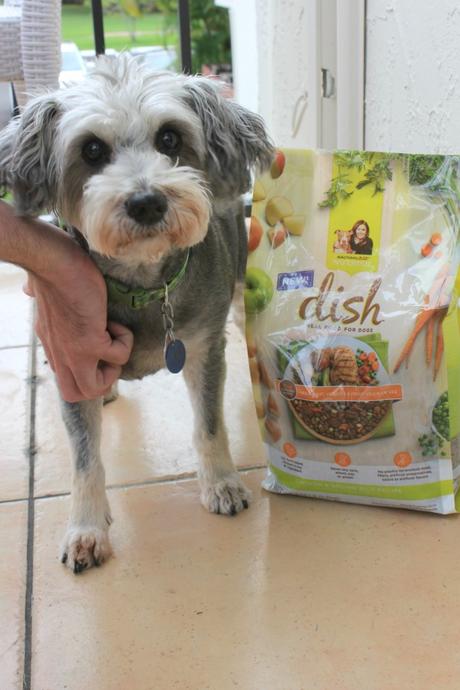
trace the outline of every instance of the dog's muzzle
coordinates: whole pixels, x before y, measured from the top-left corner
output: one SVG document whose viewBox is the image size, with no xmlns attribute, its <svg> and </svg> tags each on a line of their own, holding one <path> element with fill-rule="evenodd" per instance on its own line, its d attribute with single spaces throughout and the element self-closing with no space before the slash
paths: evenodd
<svg viewBox="0 0 460 690">
<path fill-rule="evenodd" d="M 154 225 L 162 220 L 168 208 L 168 203 L 164 194 L 158 191 L 152 192 L 138 192 L 129 197 L 125 204 L 126 214 L 138 224 L 144 226 L 150 226 Z"/>
</svg>

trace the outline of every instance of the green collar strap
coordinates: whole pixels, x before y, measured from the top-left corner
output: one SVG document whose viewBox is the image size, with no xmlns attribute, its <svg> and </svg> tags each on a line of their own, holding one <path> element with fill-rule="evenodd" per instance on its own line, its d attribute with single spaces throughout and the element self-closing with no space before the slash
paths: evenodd
<svg viewBox="0 0 460 690">
<path fill-rule="evenodd" d="M 184 262 L 179 270 L 168 283 L 165 283 L 163 287 L 154 289 L 132 288 L 124 283 L 110 276 L 104 275 L 107 288 L 108 299 L 109 303 L 123 305 L 135 310 L 139 310 L 147 306 L 154 301 L 159 301 L 164 299 L 166 293 L 171 293 L 183 280 L 189 260 L 190 250 L 188 250 Z"/>
</svg>

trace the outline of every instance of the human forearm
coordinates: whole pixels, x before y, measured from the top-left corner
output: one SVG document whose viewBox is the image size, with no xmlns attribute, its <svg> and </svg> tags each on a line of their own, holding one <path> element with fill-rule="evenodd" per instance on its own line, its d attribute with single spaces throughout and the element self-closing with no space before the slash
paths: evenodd
<svg viewBox="0 0 460 690">
<path fill-rule="evenodd" d="M 51 225 L 35 219 L 29 219 L 16 216 L 13 208 L 4 202 L 0 201 L 0 260 L 20 266 L 31 273 L 44 278 L 58 272 L 65 274 L 63 263 L 65 264 L 71 260 L 78 261 L 82 252 L 65 233 Z"/>
<path fill-rule="evenodd" d="M 22 218 L 16 216 L 13 208 L 4 202 L 0 200 L 0 260 L 16 264 L 29 271 L 36 272 L 37 263 L 42 261 L 41 257 L 45 250 L 42 237 L 40 235 L 41 229 L 40 222 Z"/>
<path fill-rule="evenodd" d="M 37 310 L 36 331 L 44 347 L 51 366 L 55 372 L 63 398 L 71 402 L 104 394 L 120 374 L 122 365 L 127 361 L 132 347 L 133 337 L 129 330 L 118 324 L 107 324 L 107 294 L 103 277 L 93 260 L 66 233 L 46 223 L 16 217 L 12 208 L 0 201 L 0 260 L 18 264 L 30 273 L 26 293 L 36 298 Z"/>
</svg>

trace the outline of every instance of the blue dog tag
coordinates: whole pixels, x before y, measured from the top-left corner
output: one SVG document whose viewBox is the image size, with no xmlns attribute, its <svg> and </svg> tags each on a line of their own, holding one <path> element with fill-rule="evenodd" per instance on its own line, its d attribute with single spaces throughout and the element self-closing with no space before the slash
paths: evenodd
<svg viewBox="0 0 460 690">
<path fill-rule="evenodd" d="M 164 355 L 167 368 L 172 373 L 179 373 L 183 368 L 185 363 L 186 355 L 185 347 L 182 341 L 178 339 L 173 339 L 166 346 Z"/>
</svg>

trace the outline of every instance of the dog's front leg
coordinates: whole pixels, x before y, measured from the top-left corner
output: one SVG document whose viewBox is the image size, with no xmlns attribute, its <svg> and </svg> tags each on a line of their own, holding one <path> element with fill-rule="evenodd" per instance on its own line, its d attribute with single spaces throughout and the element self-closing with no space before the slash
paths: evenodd
<svg viewBox="0 0 460 690">
<path fill-rule="evenodd" d="M 231 459 L 227 435 L 223 417 L 223 397 L 225 377 L 225 340 L 223 336 L 221 341 L 214 343 L 198 356 L 189 357 L 184 372 L 195 415 L 195 433 L 194 438 L 199 456 L 199 468 L 198 475 L 201 492 L 201 502 L 210 512 L 233 515 L 248 507 L 251 496 L 250 492 L 243 483 Z"/>
<path fill-rule="evenodd" d="M 111 522 L 110 510 L 105 490 L 105 473 L 100 457 L 101 418 L 102 398 L 96 400 L 73 403 L 62 402 L 63 417 L 69 436 L 73 458 L 71 509 L 68 527 L 62 547 L 62 561 L 76 573 L 95 565 L 99 565 L 111 555 L 111 548 L 108 536 L 108 529 Z"/>
</svg>

